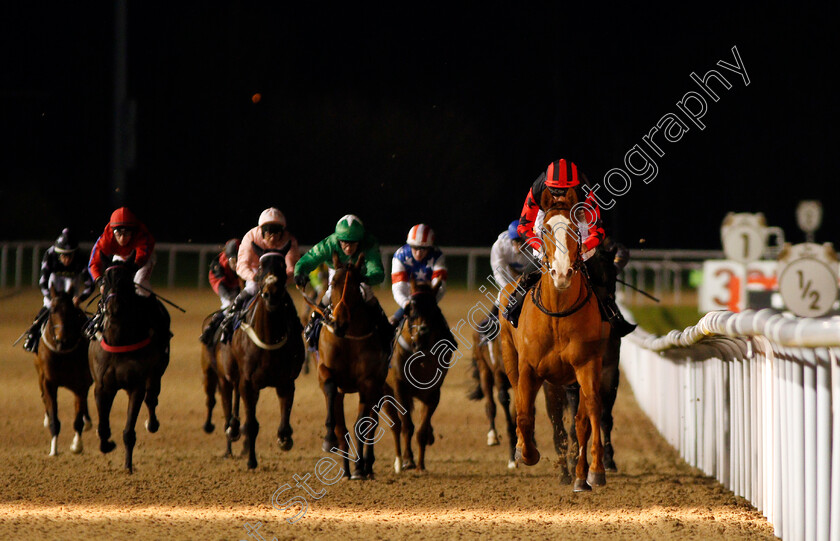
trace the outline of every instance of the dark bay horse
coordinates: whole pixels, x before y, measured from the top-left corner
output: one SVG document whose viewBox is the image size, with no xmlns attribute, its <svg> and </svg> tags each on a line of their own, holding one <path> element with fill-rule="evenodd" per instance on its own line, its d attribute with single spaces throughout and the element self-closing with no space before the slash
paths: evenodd
<svg viewBox="0 0 840 541">
<path fill-rule="evenodd" d="M 73 424 L 75 435 L 70 450 L 77 454 L 83 452 L 82 431 L 91 428 L 91 422 L 87 400 L 89 389 L 93 382 L 87 360 L 88 341 L 82 331 L 87 319 L 83 311 L 73 303 L 73 291 L 65 292 L 57 292 L 51 285 L 50 290 L 51 305 L 48 318 L 43 326 L 35 361 L 45 412 L 44 426 L 49 428 L 51 436 L 50 457 L 58 454 L 57 444 L 60 427 L 58 416 L 57 391 L 60 386 L 70 390 L 75 395 L 75 419 Z"/>
<path fill-rule="evenodd" d="M 546 214 L 542 238 L 545 248 L 545 270 L 536 287 L 524 298 L 518 327 L 514 328 L 506 319 L 501 320 L 502 351 L 507 375 L 516 391 L 517 433 L 516 457 L 527 465 L 537 464 L 541 456 L 534 442 L 534 404 L 537 392 L 544 380 L 558 386 L 579 383 L 581 400 L 576 417 L 576 432 L 580 447 L 576 468 L 575 491 L 591 490 L 591 486 L 600 486 L 606 483 L 600 422 L 602 411 L 600 392 L 601 371 L 609 329 L 608 324 L 603 324 L 596 299 L 581 270 L 582 264 L 577 226 L 571 222 L 568 210 L 554 208 Z M 591 469 L 587 460 L 586 447 L 591 436 Z M 506 287 L 509 294 L 513 287 L 511 283 Z"/>
<path fill-rule="evenodd" d="M 96 339 L 91 341 L 88 351 L 89 364 L 95 385 L 94 392 L 99 418 L 98 431 L 101 452 L 110 453 L 117 445 L 111 440 L 110 413 L 117 390 L 124 389 L 129 397 L 128 412 L 122 437 L 126 448 L 125 467 L 129 473 L 133 472 L 133 451 L 136 440 L 135 424 L 143 401 L 147 405 L 149 417 L 145 425 L 148 431 L 154 433 L 159 427 L 156 411 L 162 376 L 168 366 L 170 337 L 168 312 L 156 298 L 137 296 L 133 279 L 136 268 L 128 263 L 109 267 L 104 274 L 104 288 L 101 303 L 103 326 Z"/>
<path fill-rule="evenodd" d="M 405 310 L 405 317 L 399 330 L 392 354 L 385 387 L 386 394 L 392 395 L 404 409 L 398 411 L 391 402 L 386 403 L 386 412 L 390 413 L 389 418 L 395 420 L 392 426 L 396 451 L 395 470 L 398 474 L 403 470 L 414 469 L 425 470 L 425 449 L 435 441 L 431 420 L 440 400 L 440 389 L 447 372 L 455 342 L 447 323 L 436 301 L 438 287 L 433 288 L 426 284 L 417 285 L 412 279 L 410 300 Z M 420 424 L 416 434 L 419 450 L 418 459 L 415 465 L 411 442 L 415 429 L 411 414 L 415 398 L 422 404 Z M 452 347 L 442 347 L 442 340 L 447 340 Z"/>
<path fill-rule="evenodd" d="M 515 455 L 516 433 L 515 411 L 510 396 L 511 385 L 505 370 L 501 348 L 501 339 L 497 336 L 493 340 L 482 342 L 482 335 L 476 330 L 473 335 L 473 348 L 474 356 L 479 372 L 479 380 L 484 396 L 486 413 L 490 427 L 487 436 L 487 446 L 499 445 L 500 439 L 495 424 L 497 409 L 496 402 L 493 395 L 494 387 L 497 393 L 497 398 L 503 412 L 508 436 L 509 455 L 508 468 L 512 469 L 516 467 Z"/>
<path fill-rule="evenodd" d="M 387 361 L 367 306 L 360 290 L 364 260 L 362 256 L 353 264 L 342 264 L 339 260 L 337 254 L 333 254 L 333 266 L 335 270 L 330 284 L 332 313 L 326 319 L 319 338 L 318 375 L 320 385 L 326 400 L 326 433 L 322 448 L 329 453 L 335 448 L 344 456 L 345 476 L 350 472 L 349 457 L 353 456 L 355 464 L 350 479 L 372 479 L 375 458 L 372 439 L 361 436 L 376 433 L 379 418 L 374 409 L 382 397 L 388 366 Z M 348 434 L 344 412 L 344 394 L 359 393 L 358 419 L 354 425 L 355 446 L 352 436 Z"/>
<path fill-rule="evenodd" d="M 227 445 L 226 457 L 231 455 L 231 442 L 239 439 L 240 431 L 238 413 L 240 396 L 244 407 L 245 420 L 244 431 L 246 436 L 245 445 L 248 451 L 248 469 L 257 468 L 255 444 L 259 429 L 256 412 L 260 389 L 274 386 L 280 403 L 281 420 L 277 433 L 280 450 L 289 451 L 293 445 L 290 417 L 295 395 L 295 381 L 300 373 L 305 357 L 305 350 L 297 315 L 292 316 L 288 306 L 292 301 L 285 286 L 286 277 L 285 252 L 265 252 L 260 258 L 260 266 L 256 279 L 259 288 L 257 296 L 248 308 L 243 321 L 233 333 L 230 343 L 216 345 L 213 376 L 218 384 L 226 423 Z M 212 407 L 209 402 L 212 394 L 208 390 L 208 415 L 204 430 L 208 429 Z"/>
</svg>

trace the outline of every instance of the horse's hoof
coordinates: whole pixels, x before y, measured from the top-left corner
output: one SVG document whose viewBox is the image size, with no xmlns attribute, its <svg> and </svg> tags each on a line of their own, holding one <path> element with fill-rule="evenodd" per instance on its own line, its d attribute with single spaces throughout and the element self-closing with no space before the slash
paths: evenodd
<svg viewBox="0 0 840 541">
<path fill-rule="evenodd" d="M 617 466 L 616 466 L 614 462 L 610 463 L 605 463 L 605 471 L 612 473 L 618 472 Z"/>
<path fill-rule="evenodd" d="M 288 437 L 286 438 L 278 438 L 278 442 L 279 446 L 282 451 L 288 451 L 292 449 L 294 443 L 292 437 Z"/>
<path fill-rule="evenodd" d="M 583 479 L 576 479 L 574 483 L 574 492 L 586 492 L 592 490 L 591 486 Z"/>
<path fill-rule="evenodd" d="M 572 478 L 569 474 L 565 473 L 560 476 L 560 481 L 561 485 L 570 485 L 572 482 Z"/>
<path fill-rule="evenodd" d="M 536 464 L 540 461 L 541 456 L 539 451 L 534 447 L 533 451 L 530 455 L 523 453 L 522 448 L 516 447 L 515 458 L 516 462 L 521 462 L 528 466 L 532 466 Z"/>
<path fill-rule="evenodd" d="M 322 443 L 322 450 L 325 452 L 330 452 L 333 448 L 337 447 L 337 440 L 333 440 L 326 438 L 325 438 Z"/>
<path fill-rule="evenodd" d="M 499 445 L 500 441 L 499 437 L 498 436 L 495 431 L 491 429 L 488 433 L 487 436 L 487 445 L 490 446 L 494 446 Z"/>
<path fill-rule="evenodd" d="M 73 441 L 70 447 L 71 452 L 75 454 L 80 454 L 83 450 L 83 446 L 81 437 L 79 433 L 76 433 Z"/>
<path fill-rule="evenodd" d="M 226 434 L 229 441 L 234 442 L 239 440 L 241 436 L 238 426 L 235 430 L 234 428 L 235 427 L 231 426 L 226 429 Z"/>
<path fill-rule="evenodd" d="M 590 470 L 587 477 L 587 482 L 591 487 L 598 486 L 604 486 L 606 483 L 606 477 L 604 472 L 598 473 Z"/>
<path fill-rule="evenodd" d="M 516 469 L 518 466 L 517 462 L 514 460 L 509 460 L 507 466 L 508 469 Z"/>
<path fill-rule="evenodd" d="M 204 432 L 209 434 L 213 432 L 215 430 L 215 426 L 214 424 L 210 422 L 206 422 L 203 427 Z"/>
<path fill-rule="evenodd" d="M 353 480 L 364 480 L 366 477 L 363 471 L 361 470 L 357 470 L 352 472 L 350 479 Z"/>
<path fill-rule="evenodd" d="M 116 448 L 116 444 L 112 441 L 108 440 L 109 441 L 101 441 L 100 444 L 100 451 L 104 454 L 110 453 L 112 451 Z"/>
<path fill-rule="evenodd" d="M 133 465 L 127 465 L 126 468 L 127 473 L 130 475 L 134 474 L 133 473 Z"/>
<path fill-rule="evenodd" d="M 405 470 L 411 470 L 416 469 L 416 465 L 412 457 L 407 459 L 402 460 L 402 469 Z"/>
<path fill-rule="evenodd" d="M 256 469 L 257 465 L 257 462 L 255 458 L 249 458 L 247 465 L 248 469 L 252 469 L 250 470 Z"/>
<path fill-rule="evenodd" d="M 148 432 L 152 433 L 156 433 L 160 426 L 160 422 L 156 419 L 147 419 L 145 423 L 145 427 Z"/>
<path fill-rule="evenodd" d="M 402 469 L 401 461 L 399 457 L 396 457 L 394 464 L 394 469 L 397 474 L 401 473 Z"/>
</svg>

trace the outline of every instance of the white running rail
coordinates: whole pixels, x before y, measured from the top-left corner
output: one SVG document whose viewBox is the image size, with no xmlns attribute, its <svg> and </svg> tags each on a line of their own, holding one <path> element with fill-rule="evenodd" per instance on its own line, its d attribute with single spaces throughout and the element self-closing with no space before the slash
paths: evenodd
<svg viewBox="0 0 840 541">
<path fill-rule="evenodd" d="M 774 526 L 776 536 L 786 540 L 840 540 L 840 318 L 799 319 L 770 310 L 708 313 L 695 326 L 657 338 L 639 329 L 625 339 L 621 349 L 621 365 L 639 403 L 669 443 L 678 449 L 683 458 L 756 506 Z"/>
</svg>

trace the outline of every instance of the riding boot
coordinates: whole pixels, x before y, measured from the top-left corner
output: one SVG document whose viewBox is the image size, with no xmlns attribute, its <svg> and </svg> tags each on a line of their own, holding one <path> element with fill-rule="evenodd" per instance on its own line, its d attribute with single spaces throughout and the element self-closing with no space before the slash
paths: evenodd
<svg viewBox="0 0 840 541">
<path fill-rule="evenodd" d="M 303 331 L 305 340 L 309 348 L 313 350 L 318 348 L 318 342 L 320 333 L 321 325 L 323 322 L 323 318 L 320 312 L 316 311 L 313 311 L 307 324 Z"/>
<path fill-rule="evenodd" d="M 208 324 L 203 331 L 199 338 L 202 343 L 209 347 L 213 347 L 216 332 L 219 326 L 224 319 L 226 314 L 224 311 L 220 310 L 215 312 Z"/>
<path fill-rule="evenodd" d="M 626 321 L 616 303 L 615 298 L 605 287 L 593 287 L 594 291 L 602 308 L 607 320 L 615 331 L 618 337 L 623 337 L 635 330 L 636 325 Z"/>
<path fill-rule="evenodd" d="M 521 276 L 517 282 L 517 286 L 511 294 L 506 306 L 503 316 L 516 328 L 518 324 L 518 320 L 521 310 L 524 298 L 528 291 L 537 284 L 542 274 L 541 270 L 535 270 Z"/>
<path fill-rule="evenodd" d="M 390 322 L 388 317 L 375 297 L 372 297 L 372 301 L 366 302 L 374 323 L 376 331 L 380 340 L 381 347 L 388 357 L 390 357 L 392 346 L 395 336 L 395 330 Z"/>
<path fill-rule="evenodd" d="M 234 330 L 234 325 L 239 313 L 253 296 L 244 291 L 243 290 L 235 299 L 231 307 L 229 307 L 224 319 L 221 324 L 221 328 L 222 330 L 219 339 L 220 343 L 229 343 Z"/>
<path fill-rule="evenodd" d="M 41 333 L 40 331 L 41 327 L 46 320 L 49 314 L 49 309 L 46 307 L 42 307 L 33 321 L 31 326 L 27 332 L 26 339 L 23 345 L 24 350 L 34 353 L 38 353 L 38 346 L 40 339 Z"/>
</svg>

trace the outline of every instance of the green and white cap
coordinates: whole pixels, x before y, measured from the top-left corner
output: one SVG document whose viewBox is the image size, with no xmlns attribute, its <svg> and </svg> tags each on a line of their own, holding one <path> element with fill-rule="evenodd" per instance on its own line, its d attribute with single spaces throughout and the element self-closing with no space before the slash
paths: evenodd
<svg viewBox="0 0 840 541">
<path fill-rule="evenodd" d="M 358 242 L 363 239 L 365 232 L 364 226 L 362 222 L 357 216 L 350 214 L 344 216 L 337 222 L 335 231 L 336 239 L 349 242 Z"/>
</svg>

